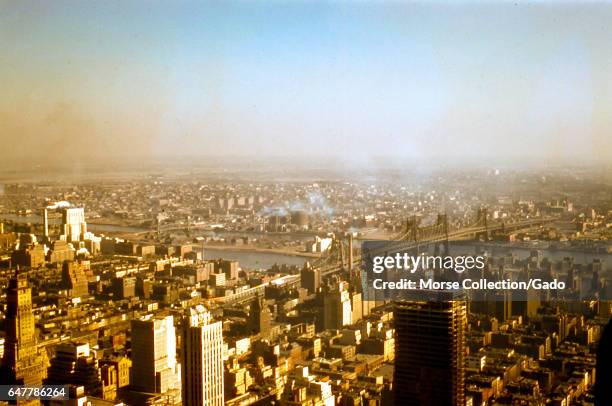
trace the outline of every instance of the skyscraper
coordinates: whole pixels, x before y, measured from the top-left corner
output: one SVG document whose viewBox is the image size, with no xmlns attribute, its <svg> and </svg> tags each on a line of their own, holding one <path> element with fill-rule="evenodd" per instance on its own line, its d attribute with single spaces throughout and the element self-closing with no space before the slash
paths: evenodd
<svg viewBox="0 0 612 406">
<path fill-rule="evenodd" d="M 85 240 L 87 233 L 87 227 L 85 219 L 84 208 L 64 208 L 62 212 L 62 237 L 68 242 L 73 242 Z"/>
<path fill-rule="evenodd" d="M 394 315 L 396 334 L 396 349 L 394 379 L 393 384 L 394 388 L 395 404 L 418 406 L 434 405 L 457 406 L 465 406 L 465 370 L 464 366 L 465 354 L 465 332 L 467 323 L 466 306 L 465 301 L 401 301 L 394 304 Z"/>
<path fill-rule="evenodd" d="M 224 402 L 224 384 L 222 322 L 212 322 L 212 316 L 204 306 L 199 305 L 189 309 L 187 315 L 183 321 L 181 351 L 183 367 L 182 372 L 182 397 L 184 406 L 222 406 Z"/>
<path fill-rule="evenodd" d="M 1 375 L 5 383 L 10 383 L 33 386 L 42 384 L 43 367 L 42 362 L 42 357 L 38 350 L 34 316 L 32 310 L 32 299 L 31 290 L 29 286 L 27 274 L 17 270 L 13 277 L 9 281 L 7 292 L 7 307 L 5 324 L 6 328 L 6 337 L 5 341 Z"/>
<path fill-rule="evenodd" d="M 147 315 L 138 320 L 132 320 L 131 324 L 132 344 L 132 370 L 131 385 L 134 390 L 151 393 L 165 393 L 169 390 L 177 390 L 177 395 L 180 388 L 180 367 L 176 358 L 176 333 L 174 325 L 174 319 L 172 315 Z"/>
</svg>

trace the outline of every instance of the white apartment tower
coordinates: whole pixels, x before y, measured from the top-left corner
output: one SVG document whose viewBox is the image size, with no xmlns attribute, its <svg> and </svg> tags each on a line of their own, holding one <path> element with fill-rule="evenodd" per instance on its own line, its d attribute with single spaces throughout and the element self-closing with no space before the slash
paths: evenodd
<svg viewBox="0 0 612 406">
<path fill-rule="evenodd" d="M 87 235 L 87 225 L 85 219 L 84 208 L 64 208 L 62 212 L 62 237 L 68 242 L 76 242 L 85 240 Z"/>
</svg>

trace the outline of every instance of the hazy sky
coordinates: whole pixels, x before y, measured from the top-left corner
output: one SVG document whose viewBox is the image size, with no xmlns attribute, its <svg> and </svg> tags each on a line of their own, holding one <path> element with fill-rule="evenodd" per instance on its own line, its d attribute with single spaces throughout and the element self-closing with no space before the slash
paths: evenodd
<svg viewBox="0 0 612 406">
<path fill-rule="evenodd" d="M 422 159 L 474 160 L 482 157 L 512 160 L 523 155 L 553 163 L 558 159 L 579 164 L 591 159 L 602 163 L 612 158 L 612 3 L 554 2 L 377 2 L 255 1 L 234 2 L 122 1 L 0 1 L 0 143 L 3 157 L 57 161 L 137 154 L 146 156 L 185 155 L 325 155 L 358 164 L 380 155 L 390 155 L 399 160 Z"/>
</svg>

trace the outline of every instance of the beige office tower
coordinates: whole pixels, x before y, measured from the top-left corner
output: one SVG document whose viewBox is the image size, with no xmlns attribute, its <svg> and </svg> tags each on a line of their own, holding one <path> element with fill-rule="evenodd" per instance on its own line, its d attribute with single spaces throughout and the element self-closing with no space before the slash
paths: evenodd
<svg viewBox="0 0 612 406">
<path fill-rule="evenodd" d="M 348 285 L 346 282 L 342 282 L 330 291 L 325 293 L 324 298 L 324 329 L 340 329 L 344 326 L 352 324 L 352 317 L 351 298 L 348 289 Z"/>
<path fill-rule="evenodd" d="M 172 315 L 148 315 L 131 322 L 132 336 L 132 368 L 131 385 L 134 390 L 142 392 L 166 394 L 172 394 L 176 401 L 180 401 L 180 366 L 177 361 L 176 354 L 176 331 L 174 325 L 174 319 Z"/>
<path fill-rule="evenodd" d="M 75 242 L 84 240 L 87 234 L 87 227 L 85 219 L 84 208 L 64 208 L 62 214 L 62 239 L 68 242 Z"/>
<path fill-rule="evenodd" d="M 224 402 L 224 384 L 222 322 L 212 322 L 212 316 L 204 306 L 199 305 L 189 309 L 183 322 L 181 347 L 182 363 L 182 397 L 184 406 L 222 406 Z"/>
</svg>

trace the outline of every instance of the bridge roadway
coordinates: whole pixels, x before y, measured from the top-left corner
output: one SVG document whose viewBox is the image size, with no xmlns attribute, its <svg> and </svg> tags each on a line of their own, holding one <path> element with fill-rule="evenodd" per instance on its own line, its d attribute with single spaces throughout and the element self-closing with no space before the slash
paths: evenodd
<svg viewBox="0 0 612 406">
<path fill-rule="evenodd" d="M 447 235 L 443 234 L 435 235 L 419 241 L 411 241 L 398 239 L 389 241 L 397 244 L 385 244 L 385 252 L 400 249 L 404 251 L 416 248 L 420 245 L 446 241 L 457 241 L 472 235 L 476 235 L 492 231 L 524 229 L 554 221 L 557 218 L 545 218 L 531 219 L 508 223 L 493 223 L 487 226 L 473 226 L 449 231 Z M 332 264 L 326 264 L 321 267 L 321 275 L 324 276 L 339 272 L 343 269 L 343 265 L 337 262 Z M 361 255 L 356 255 L 353 261 L 353 268 L 357 268 L 361 266 Z"/>
<path fill-rule="evenodd" d="M 216 297 L 210 300 L 213 302 L 222 305 L 236 304 L 243 303 L 247 303 L 255 299 L 256 297 L 264 294 L 266 286 L 278 286 L 299 283 L 300 279 L 300 274 L 295 275 L 286 275 L 275 279 L 269 282 L 263 283 L 254 287 L 248 288 L 227 296 Z"/>
</svg>

